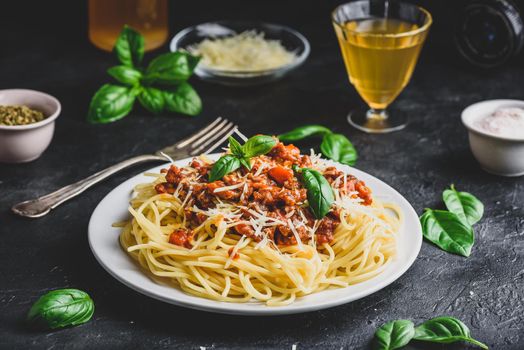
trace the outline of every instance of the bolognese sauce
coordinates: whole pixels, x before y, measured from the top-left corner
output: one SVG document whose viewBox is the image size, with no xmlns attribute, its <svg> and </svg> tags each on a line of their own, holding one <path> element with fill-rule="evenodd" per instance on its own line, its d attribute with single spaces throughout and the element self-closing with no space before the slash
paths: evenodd
<svg viewBox="0 0 524 350">
<path fill-rule="evenodd" d="M 295 245 L 299 239 L 304 244 L 311 238 L 312 227 L 317 244 L 331 243 L 336 228 L 340 223 L 340 213 L 335 206 L 324 218 L 317 220 L 307 208 L 307 191 L 294 173 L 292 167 L 312 167 L 311 156 L 300 154 L 300 150 L 292 144 L 286 145 L 278 141 L 271 151 L 265 155 L 256 156 L 251 159 L 251 170 L 243 167 L 226 175 L 220 180 L 209 182 L 208 179 L 213 163 L 196 157 L 190 164 L 190 170 L 172 165 L 168 169 L 164 169 L 165 181 L 155 185 L 156 193 L 176 194 L 181 198 L 186 198 L 184 213 L 187 220 L 198 226 L 208 218 L 200 212 L 193 210 L 194 207 L 204 210 L 214 208 L 221 200 L 239 205 L 242 209 L 238 222 L 232 227 L 236 233 L 250 238 L 257 242 L 266 237 L 278 245 Z M 326 167 L 322 173 L 329 183 L 341 193 L 359 199 L 362 204 L 368 205 L 372 203 L 371 191 L 364 182 L 333 167 Z M 174 230 L 169 239 L 170 243 L 191 248 L 191 230 Z M 262 228 L 262 236 L 250 222 L 255 219 L 258 212 L 272 219 L 275 224 Z M 340 180 L 345 176 L 344 181 Z"/>
</svg>

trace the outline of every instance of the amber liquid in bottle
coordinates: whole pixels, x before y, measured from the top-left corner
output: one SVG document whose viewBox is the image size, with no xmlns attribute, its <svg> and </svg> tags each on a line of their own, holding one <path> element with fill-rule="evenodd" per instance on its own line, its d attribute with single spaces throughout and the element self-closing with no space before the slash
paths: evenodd
<svg viewBox="0 0 524 350">
<path fill-rule="evenodd" d="M 166 42 L 168 35 L 168 19 L 167 0 L 89 0 L 89 37 L 91 42 L 96 46 L 107 51 L 111 51 L 117 38 L 123 27 L 126 24 L 139 31 L 145 37 L 145 50 L 151 50 L 157 48 Z"/>
</svg>

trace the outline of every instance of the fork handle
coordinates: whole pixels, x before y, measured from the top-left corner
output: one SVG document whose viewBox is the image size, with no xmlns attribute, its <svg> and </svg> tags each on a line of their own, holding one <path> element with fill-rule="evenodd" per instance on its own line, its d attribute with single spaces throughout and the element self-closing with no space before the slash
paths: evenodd
<svg viewBox="0 0 524 350">
<path fill-rule="evenodd" d="M 155 161 L 166 161 L 165 157 L 154 155 L 141 155 L 125 160 L 96 173 L 82 180 L 66 186 L 46 195 L 19 203 L 12 207 L 13 212 L 21 216 L 33 218 L 44 216 L 59 205 L 83 192 L 92 186 L 102 181 L 111 175 L 126 168 L 142 162 Z"/>
</svg>

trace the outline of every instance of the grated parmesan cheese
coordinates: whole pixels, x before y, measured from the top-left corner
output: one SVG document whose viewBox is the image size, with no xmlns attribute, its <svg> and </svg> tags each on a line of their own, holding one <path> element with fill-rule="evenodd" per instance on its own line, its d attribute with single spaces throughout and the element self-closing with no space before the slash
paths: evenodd
<svg viewBox="0 0 524 350">
<path fill-rule="evenodd" d="M 198 56 L 202 56 L 202 64 L 208 68 L 229 71 L 260 71 L 277 68 L 291 63 L 296 59 L 296 55 L 292 52 L 286 50 L 279 40 L 269 40 L 264 38 L 264 34 L 252 30 L 230 36 L 210 39 L 206 39 L 199 43 L 187 48 L 190 53 Z"/>
<path fill-rule="evenodd" d="M 228 186 L 225 186 L 217 188 L 213 191 L 213 193 L 217 193 L 222 192 L 239 188 L 245 185 L 243 184 L 245 183 L 239 183 L 237 184 L 232 185 Z"/>
</svg>

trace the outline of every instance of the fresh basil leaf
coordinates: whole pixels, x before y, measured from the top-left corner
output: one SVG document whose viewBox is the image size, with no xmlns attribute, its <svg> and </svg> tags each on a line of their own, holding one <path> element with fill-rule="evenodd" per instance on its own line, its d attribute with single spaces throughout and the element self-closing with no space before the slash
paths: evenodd
<svg viewBox="0 0 524 350">
<path fill-rule="evenodd" d="M 276 145 L 277 141 L 273 137 L 266 135 L 255 135 L 247 140 L 246 142 L 242 147 L 245 156 L 250 158 L 256 156 L 262 155 L 268 153 Z"/>
<path fill-rule="evenodd" d="M 133 86 L 139 83 L 142 76 L 141 72 L 133 68 L 122 65 L 118 65 L 120 66 L 115 66 L 108 69 L 107 73 L 115 79 L 120 82 L 127 85 Z"/>
<path fill-rule="evenodd" d="M 92 123 L 106 123 L 118 120 L 126 116 L 132 109 L 135 100 L 136 94 L 134 89 L 126 87 L 108 84 L 105 84 L 96 92 L 91 101 L 88 113 L 88 121 Z"/>
<path fill-rule="evenodd" d="M 386 323 L 375 331 L 375 340 L 374 349 L 379 350 L 392 350 L 400 348 L 408 344 L 415 334 L 414 326 L 413 322 L 406 320 L 394 320 Z"/>
<path fill-rule="evenodd" d="M 158 89 L 151 87 L 143 87 L 141 92 L 138 96 L 139 101 L 143 107 L 155 114 L 160 113 L 164 108 L 165 104 L 164 95 L 162 91 Z"/>
<path fill-rule="evenodd" d="M 307 125 L 298 127 L 286 133 L 279 135 L 278 137 L 280 141 L 288 142 L 292 142 L 304 139 L 305 138 L 316 135 L 323 135 L 331 133 L 331 130 L 323 126 L 319 125 Z"/>
<path fill-rule="evenodd" d="M 230 136 L 228 140 L 229 140 L 229 147 L 232 154 L 240 158 L 240 157 L 244 157 L 244 152 L 242 147 L 238 141 L 232 137 Z"/>
<path fill-rule="evenodd" d="M 250 170 L 252 169 L 251 163 L 249 158 L 243 157 L 241 158 L 239 158 L 241 165 Z"/>
<path fill-rule="evenodd" d="M 197 115 L 201 112 L 202 108 L 202 103 L 200 98 L 196 91 L 187 83 L 183 83 L 174 90 L 163 90 L 164 97 L 165 101 L 165 106 L 168 111 L 172 112 L 176 112 L 192 116 Z"/>
<path fill-rule="evenodd" d="M 488 349 L 487 345 L 472 338 L 468 327 L 461 321 L 455 318 L 446 316 L 442 316 L 428 320 L 415 328 L 414 339 L 424 341 L 448 344 L 459 341 L 465 341 L 479 346 L 484 349 Z"/>
<path fill-rule="evenodd" d="M 33 324 L 53 329 L 82 324 L 90 320 L 94 312 L 94 303 L 87 293 L 76 289 L 60 289 L 49 292 L 38 299 L 32 306 L 28 314 L 28 321 Z"/>
<path fill-rule="evenodd" d="M 149 65 L 146 71 L 146 75 L 144 79 L 145 83 L 157 83 L 170 85 L 174 84 L 178 84 L 188 79 L 192 74 L 200 59 L 199 57 L 192 56 L 191 54 L 184 52 L 172 52 L 157 56 Z"/>
<path fill-rule="evenodd" d="M 443 192 L 443 199 L 448 210 L 456 214 L 462 221 L 465 225 L 472 225 L 479 221 L 483 217 L 484 207 L 483 203 L 470 193 L 457 191 L 453 185 L 448 189 Z"/>
<path fill-rule="evenodd" d="M 350 165 L 350 166 L 354 165 L 357 159 L 357 152 L 353 145 L 344 135 L 340 134 L 330 134 L 332 133 L 324 135 L 320 148 L 321 152 L 327 157 L 343 164 Z"/>
<path fill-rule="evenodd" d="M 126 25 L 121 32 L 117 39 L 113 50 L 116 54 L 120 62 L 124 65 L 130 67 L 135 67 L 139 65 L 142 61 L 144 54 L 144 37 L 140 33 Z"/>
<path fill-rule="evenodd" d="M 442 249 L 448 252 L 468 257 L 471 253 L 471 249 L 474 243 L 474 234 L 472 228 L 468 225 L 464 224 L 457 215 L 451 212 L 439 210 L 426 209 L 424 213 L 420 218 L 424 237 Z"/>
<path fill-rule="evenodd" d="M 232 155 L 224 155 L 214 164 L 210 171 L 209 176 L 209 183 L 220 179 L 224 176 L 238 169 L 241 165 L 240 160 L 236 157 Z"/>
<path fill-rule="evenodd" d="M 330 211 L 335 199 L 333 190 L 330 184 L 322 174 L 315 170 L 306 168 L 301 168 L 300 172 L 302 176 L 302 182 L 307 191 L 307 195 L 309 206 L 312 212 L 317 219 L 321 219 Z"/>
</svg>

